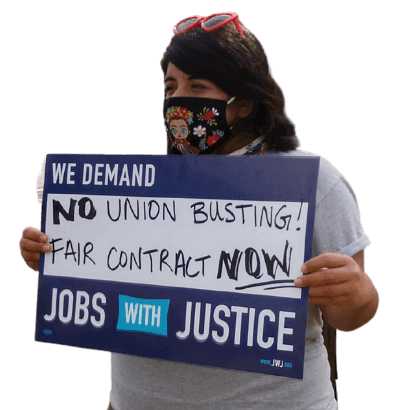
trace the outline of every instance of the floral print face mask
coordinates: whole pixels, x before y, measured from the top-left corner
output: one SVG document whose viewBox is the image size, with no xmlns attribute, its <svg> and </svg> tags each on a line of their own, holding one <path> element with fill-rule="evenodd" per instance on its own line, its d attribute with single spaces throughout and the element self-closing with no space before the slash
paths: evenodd
<svg viewBox="0 0 410 410">
<path fill-rule="evenodd" d="M 164 119 L 168 137 L 171 143 L 171 153 L 178 153 L 188 155 L 209 154 L 223 142 L 227 140 L 231 135 L 229 126 L 227 125 L 226 114 L 227 105 L 233 101 L 235 97 L 231 98 L 228 102 L 224 100 L 192 97 L 171 97 L 164 100 Z"/>
</svg>

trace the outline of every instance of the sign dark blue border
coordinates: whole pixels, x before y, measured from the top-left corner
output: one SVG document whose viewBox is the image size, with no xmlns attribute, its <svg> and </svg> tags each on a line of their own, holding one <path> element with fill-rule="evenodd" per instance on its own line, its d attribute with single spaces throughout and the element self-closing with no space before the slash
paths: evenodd
<svg viewBox="0 0 410 410">
<path fill-rule="evenodd" d="M 302 299 L 252 295 L 196 289 L 185 289 L 44 275 L 44 256 L 40 263 L 36 334 L 36 341 L 47 342 L 183 362 L 297 378 L 303 378 L 304 347 L 306 327 L 308 289 L 302 289 Z M 148 156 L 87 155 L 47 155 L 42 217 L 42 230 L 47 233 L 46 214 L 48 194 L 59 194 L 173 198 L 186 198 L 296 202 L 308 202 L 308 209 L 305 244 L 305 261 L 311 258 L 319 157 L 294 157 Z M 150 164 L 155 166 L 155 183 L 151 184 L 148 176 L 133 186 L 105 184 L 103 175 L 96 179 L 84 174 L 85 164 L 91 164 L 95 171 L 97 164 L 126 165 L 131 168 L 135 163 L 148 170 Z M 221 328 L 212 338 L 212 323 L 207 338 L 205 326 L 197 331 L 203 340 L 198 341 L 192 331 L 185 339 L 175 336 L 185 328 L 186 311 L 189 305 L 193 316 L 195 309 L 200 309 L 203 318 L 207 307 L 212 312 L 223 304 L 223 312 L 232 312 L 224 320 L 230 331 L 225 343 L 214 342 L 221 334 Z M 168 302 L 162 305 L 162 314 L 166 311 L 166 328 L 155 333 L 131 327 L 122 322 L 124 305 L 128 309 L 135 300 L 135 306 L 152 306 L 151 314 L 157 313 L 159 300 Z M 57 184 L 53 180 L 53 163 L 75 164 L 71 177 Z M 271 349 L 262 348 L 257 341 L 258 318 L 263 321 L 265 330 L 261 337 L 261 344 L 274 335 L 275 341 Z M 282 320 L 282 342 L 286 345 L 292 343 L 294 352 L 277 349 L 279 320 Z M 66 305 L 61 311 L 62 320 L 58 320 L 58 313 L 51 321 L 53 297 L 55 302 L 61 301 Z M 239 333 L 234 331 L 238 310 L 243 310 L 243 325 Z M 253 320 L 255 332 L 249 347 L 249 328 Z M 281 316 L 281 312 L 297 312 L 294 318 Z M 267 309 L 274 315 L 275 320 L 264 314 Z M 286 333 L 288 327 L 293 329 L 292 334 Z M 137 313 L 133 318 L 138 322 Z"/>
</svg>

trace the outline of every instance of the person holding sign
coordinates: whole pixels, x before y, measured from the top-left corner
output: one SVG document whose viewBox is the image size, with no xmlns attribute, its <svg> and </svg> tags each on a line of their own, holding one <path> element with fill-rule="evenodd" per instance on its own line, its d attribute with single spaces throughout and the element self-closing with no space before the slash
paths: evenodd
<svg viewBox="0 0 410 410">
<path fill-rule="evenodd" d="M 323 318 L 338 330 L 349 331 L 359 328 L 372 319 L 378 307 L 378 294 L 369 277 L 364 271 L 364 248 L 370 243 L 361 226 L 359 213 L 354 194 L 343 176 L 326 160 L 321 159 L 317 192 L 313 250 L 314 256 L 301 267 L 301 275 L 295 282 L 296 287 L 310 287 L 308 322 L 306 336 L 304 381 L 260 374 L 232 371 L 116 354 L 112 354 L 112 387 L 110 408 L 121 410 L 152 408 L 181 409 L 239 409 L 336 409 L 337 405 L 332 387 L 326 349 L 321 335 Z M 266 55 L 259 41 L 239 20 L 236 13 L 224 13 L 205 17 L 194 16 L 183 20 L 174 27 L 174 35 L 161 61 L 165 83 L 164 117 L 168 143 L 168 153 L 178 155 L 225 155 L 306 156 L 311 154 L 298 151 L 298 142 L 293 125 L 285 114 L 283 93 L 271 75 Z M 38 270 L 40 253 L 51 251 L 47 236 L 35 228 L 25 228 L 20 244 L 22 256 L 30 268 Z"/>
</svg>

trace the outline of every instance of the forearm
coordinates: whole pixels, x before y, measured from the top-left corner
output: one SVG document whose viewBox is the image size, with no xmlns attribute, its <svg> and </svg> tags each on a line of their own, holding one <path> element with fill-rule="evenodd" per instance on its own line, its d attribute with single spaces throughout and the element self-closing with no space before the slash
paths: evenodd
<svg viewBox="0 0 410 410">
<path fill-rule="evenodd" d="M 344 331 L 352 331 L 359 328 L 369 322 L 374 316 L 377 310 L 379 300 L 377 291 L 374 286 L 369 277 L 366 275 L 367 288 L 366 295 L 366 300 L 364 304 L 358 307 L 337 306 L 333 305 L 322 305 L 320 306 L 324 319 L 336 329 Z"/>
</svg>

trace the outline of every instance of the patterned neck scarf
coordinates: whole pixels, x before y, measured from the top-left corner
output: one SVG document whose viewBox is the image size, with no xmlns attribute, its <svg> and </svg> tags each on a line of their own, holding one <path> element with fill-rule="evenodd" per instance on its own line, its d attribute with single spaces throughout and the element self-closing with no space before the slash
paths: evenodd
<svg viewBox="0 0 410 410">
<path fill-rule="evenodd" d="M 260 136 L 249 144 L 244 147 L 237 150 L 227 155 L 244 156 L 248 156 L 259 155 L 264 152 L 268 150 L 268 145 L 265 141 L 264 143 L 265 136 Z"/>
</svg>

